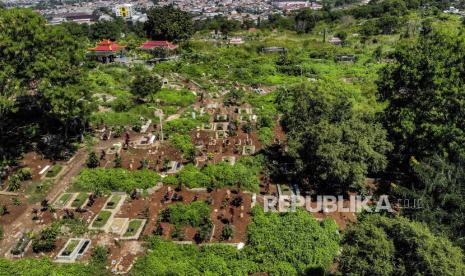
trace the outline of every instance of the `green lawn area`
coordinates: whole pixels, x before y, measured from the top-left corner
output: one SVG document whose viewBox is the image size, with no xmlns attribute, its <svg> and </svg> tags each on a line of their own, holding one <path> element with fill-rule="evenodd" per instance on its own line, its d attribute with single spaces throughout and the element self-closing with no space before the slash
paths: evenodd
<svg viewBox="0 0 465 276">
<path fill-rule="evenodd" d="M 106 225 L 106 224 L 110 217 L 112 213 L 109 211 L 101 211 L 98 215 L 94 222 L 93 221 L 92 227 L 99 228 L 101 228 Z"/>
<path fill-rule="evenodd" d="M 79 193 L 77 197 L 74 200 L 71 205 L 71 207 L 76 208 L 81 207 L 87 199 L 88 198 L 88 194 L 83 192 L 84 193 Z"/>
<path fill-rule="evenodd" d="M 61 171 L 63 167 L 60 165 L 57 164 L 55 165 L 46 173 L 46 177 L 51 178 L 52 178 L 58 175 L 60 171 Z"/>
<path fill-rule="evenodd" d="M 124 237 L 129 237 L 135 235 L 141 226 L 143 221 L 138 219 L 135 219 L 130 221 L 127 229 L 125 233 L 124 232 Z"/>
<path fill-rule="evenodd" d="M 114 209 L 117 205 L 121 199 L 121 195 L 113 195 L 108 203 L 106 204 L 105 209 Z"/>
</svg>

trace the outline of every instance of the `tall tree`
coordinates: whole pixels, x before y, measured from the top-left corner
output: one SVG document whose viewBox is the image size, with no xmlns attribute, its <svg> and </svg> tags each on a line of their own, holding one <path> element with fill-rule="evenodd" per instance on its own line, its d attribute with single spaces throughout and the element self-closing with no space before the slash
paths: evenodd
<svg viewBox="0 0 465 276">
<path fill-rule="evenodd" d="M 369 215 L 361 220 L 358 224 L 346 230 L 342 243 L 343 247 L 339 268 L 344 275 L 465 275 L 464 255 L 460 248 L 456 247 L 446 238 L 433 235 L 425 225 L 417 222 L 412 222 L 402 217 L 390 218 L 377 215 Z"/>
<path fill-rule="evenodd" d="M 386 132 L 379 123 L 375 121 L 372 115 L 354 111 L 350 99 L 343 93 L 339 93 L 332 100 L 329 92 L 318 86 L 305 86 L 301 85 L 288 90 L 282 90 L 277 100 L 284 114 L 283 123 L 288 133 L 289 139 L 289 154 L 296 160 L 296 167 L 300 179 L 306 176 L 317 189 L 332 192 L 346 192 L 351 189 L 360 189 L 368 173 L 378 172 L 385 168 L 387 164 L 386 153 L 391 149 L 391 145 L 386 139 Z"/>
<path fill-rule="evenodd" d="M 395 146 L 394 158 L 406 165 L 412 155 L 420 159 L 437 154 L 441 156 L 447 155 L 453 160 L 465 160 L 465 122 L 463 118 L 463 110 L 465 110 L 465 35 L 449 28 L 432 27 L 431 24 L 424 23 L 422 35 L 417 39 L 404 41 L 396 50 L 394 54 L 395 62 L 382 69 L 379 85 L 379 95 L 382 100 L 386 100 L 389 104 L 384 114 L 386 127 Z"/>
<path fill-rule="evenodd" d="M 185 40 L 191 37 L 193 33 L 193 22 L 190 14 L 172 6 L 165 6 L 163 7 L 157 7 L 153 8 L 148 11 L 148 19 L 145 24 L 144 28 L 148 36 L 154 39 L 160 39 L 174 41 Z"/>
</svg>

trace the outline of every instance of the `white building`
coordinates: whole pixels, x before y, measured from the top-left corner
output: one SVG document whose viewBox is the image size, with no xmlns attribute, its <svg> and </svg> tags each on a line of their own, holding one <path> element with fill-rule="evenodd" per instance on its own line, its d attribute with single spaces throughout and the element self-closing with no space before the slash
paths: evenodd
<svg viewBox="0 0 465 276">
<path fill-rule="evenodd" d="M 116 5 L 113 9 L 114 12 L 117 17 L 130 18 L 132 18 L 134 14 L 134 9 L 132 4 L 119 4 L 121 5 Z"/>
</svg>

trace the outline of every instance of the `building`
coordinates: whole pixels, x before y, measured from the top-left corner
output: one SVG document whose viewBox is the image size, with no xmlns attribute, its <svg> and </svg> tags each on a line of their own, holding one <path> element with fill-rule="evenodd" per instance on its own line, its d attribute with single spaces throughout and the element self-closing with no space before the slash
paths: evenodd
<svg viewBox="0 0 465 276">
<path fill-rule="evenodd" d="M 132 4 L 119 4 L 121 5 L 116 5 L 113 9 L 114 12 L 117 17 L 130 18 L 132 18 L 134 15 L 134 9 Z"/>
<path fill-rule="evenodd" d="M 126 47 L 127 46 L 120 45 L 110 40 L 105 40 L 98 42 L 95 48 L 91 48 L 87 50 L 89 50 L 88 56 L 100 62 L 106 63 L 115 61 L 115 58 L 122 58 L 124 53 L 123 52 Z"/>
</svg>

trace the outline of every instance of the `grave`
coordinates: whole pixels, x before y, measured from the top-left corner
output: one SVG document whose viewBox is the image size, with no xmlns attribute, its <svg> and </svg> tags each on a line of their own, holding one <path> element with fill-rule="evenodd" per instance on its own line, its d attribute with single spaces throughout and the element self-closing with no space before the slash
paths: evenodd
<svg viewBox="0 0 465 276">
<path fill-rule="evenodd" d="M 242 155 L 251 155 L 255 153 L 255 146 L 253 145 L 244 145 L 243 148 Z"/>
<path fill-rule="evenodd" d="M 138 239 L 140 236 L 145 225 L 147 220 L 145 219 L 131 219 L 127 224 L 123 235 L 122 233 L 121 239 L 129 240 L 130 239 Z"/>
<path fill-rule="evenodd" d="M 152 146 L 153 145 L 156 138 L 156 136 L 152 134 L 146 136 L 144 136 L 139 139 L 135 141 L 133 147 L 137 149 L 145 149 Z"/>
<path fill-rule="evenodd" d="M 146 121 L 141 127 L 140 133 L 146 133 L 152 122 L 150 119 Z"/>
<path fill-rule="evenodd" d="M 222 159 L 222 161 L 231 165 L 234 165 L 236 160 L 235 156 L 223 156 Z"/>
<path fill-rule="evenodd" d="M 114 218 L 109 228 L 109 232 L 112 233 L 119 235 L 123 235 L 124 232 L 127 227 L 129 220 L 128 218 Z"/>
<path fill-rule="evenodd" d="M 68 241 L 65 245 L 60 251 L 56 258 L 56 262 L 73 262 L 77 260 L 75 259 L 82 257 L 87 250 L 90 246 L 91 241 L 88 239 L 73 238 L 68 240 Z"/>
<path fill-rule="evenodd" d="M 53 204 L 54 207 L 58 209 L 60 209 L 64 208 L 70 204 L 74 199 L 75 198 L 77 193 L 63 193 Z"/>
<path fill-rule="evenodd" d="M 11 248 L 10 252 L 13 257 L 23 257 L 25 252 L 26 252 L 30 245 L 32 240 L 31 239 L 28 235 L 24 233 L 15 245 Z"/>
<path fill-rule="evenodd" d="M 122 144 L 120 143 L 115 143 L 117 144 L 113 144 L 108 150 L 107 148 L 106 154 L 109 155 L 120 154 L 122 148 Z"/>
</svg>

